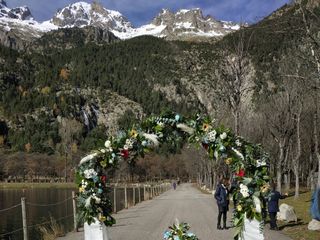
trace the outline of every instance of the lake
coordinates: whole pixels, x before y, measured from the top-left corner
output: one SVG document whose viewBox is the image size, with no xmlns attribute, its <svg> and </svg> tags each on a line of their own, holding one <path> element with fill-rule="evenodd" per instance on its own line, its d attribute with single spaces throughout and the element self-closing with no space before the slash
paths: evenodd
<svg viewBox="0 0 320 240">
<path fill-rule="evenodd" d="M 9 232 L 19 230 L 22 226 L 22 216 L 21 205 L 7 211 L 1 211 L 2 210 L 21 203 L 21 197 L 25 197 L 26 201 L 27 226 L 33 226 L 28 228 L 28 233 L 29 239 L 34 240 L 42 239 L 39 230 L 39 226 L 35 226 L 34 225 L 50 221 L 50 216 L 57 220 L 58 223 L 62 225 L 66 231 L 73 231 L 73 220 L 72 193 L 72 189 L 50 188 L 45 189 L 41 188 L 29 188 L 27 189 L 0 189 L 0 236 L 0 240 L 18 240 L 23 239 L 23 234 L 22 230 L 6 235 L 2 235 Z M 58 203 L 57 205 L 49 205 Z"/>
<path fill-rule="evenodd" d="M 38 224 L 50 221 L 50 216 L 57 220 L 58 223 L 64 227 L 65 232 L 69 232 L 73 230 L 73 216 L 72 193 L 73 189 L 67 188 L 27 188 L 25 189 L 0 189 L 0 236 L 0 240 L 22 240 L 23 236 L 22 227 L 22 219 L 21 202 L 21 198 L 25 196 L 26 202 L 27 226 L 33 226 L 28 228 L 28 232 L 29 240 L 37 240 L 42 239 L 39 230 Z M 134 194 L 132 187 L 127 187 L 127 199 L 129 207 L 142 200 L 144 199 L 144 194 L 143 187 L 140 187 L 140 199 L 138 189 L 136 186 Z M 117 212 L 125 207 L 124 187 L 117 187 L 116 194 L 116 206 Z M 110 187 L 109 197 L 114 205 L 114 194 L 113 187 Z M 20 205 L 7 211 L 1 211 L 2 210 L 16 205 Z M 12 231 L 18 231 L 11 234 L 5 234 Z M 149 198 L 149 194 L 145 197 Z M 135 200 L 133 202 L 133 195 Z"/>
</svg>

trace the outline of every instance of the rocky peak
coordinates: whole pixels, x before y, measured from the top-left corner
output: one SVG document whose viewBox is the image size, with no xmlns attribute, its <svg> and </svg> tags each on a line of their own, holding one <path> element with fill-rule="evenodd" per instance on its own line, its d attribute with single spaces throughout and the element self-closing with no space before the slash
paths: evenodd
<svg viewBox="0 0 320 240">
<path fill-rule="evenodd" d="M 11 9 L 7 7 L 6 1 L 4 0 L 0 0 L 0 17 L 4 17 L 13 19 L 24 20 L 28 20 L 33 18 L 30 9 L 26 6 L 24 6 Z"/>
<path fill-rule="evenodd" d="M 170 39 L 178 39 L 182 36 L 203 36 L 207 37 L 222 36 L 230 32 L 238 29 L 237 25 L 229 22 L 225 22 L 219 21 L 210 16 L 203 16 L 201 9 L 197 8 L 192 9 L 182 9 L 174 13 L 167 9 L 162 9 L 158 16 L 153 19 L 152 23 L 156 28 L 161 26 L 163 30 L 157 35 L 162 36 L 166 36 Z"/>
<path fill-rule="evenodd" d="M 157 25 L 155 26 L 166 25 L 168 23 L 173 22 L 175 17 L 174 13 L 172 12 L 168 9 L 162 9 L 158 15 L 153 19 L 152 24 Z"/>
<path fill-rule="evenodd" d="M 33 18 L 33 17 L 30 10 L 27 6 L 22 6 L 24 7 L 18 7 L 10 10 L 8 14 L 9 17 L 12 18 L 22 20 L 28 20 Z"/>
<path fill-rule="evenodd" d="M 59 27 L 81 27 L 90 25 L 93 26 L 102 27 L 106 28 L 110 30 L 116 30 L 121 32 L 125 31 L 129 28 L 132 28 L 132 24 L 120 13 L 116 11 L 109 10 L 105 8 L 100 4 L 96 2 L 91 4 L 84 2 L 78 2 L 69 5 L 56 13 L 51 22 Z"/>
</svg>

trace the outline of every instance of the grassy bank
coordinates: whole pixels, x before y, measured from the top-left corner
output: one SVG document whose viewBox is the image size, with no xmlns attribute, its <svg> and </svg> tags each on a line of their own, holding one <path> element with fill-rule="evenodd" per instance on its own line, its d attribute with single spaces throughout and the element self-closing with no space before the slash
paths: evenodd
<svg viewBox="0 0 320 240">
<path fill-rule="evenodd" d="M 74 183 L 0 183 L 0 189 L 16 189 L 33 188 L 76 188 L 76 184 Z"/>
<path fill-rule="evenodd" d="M 308 223 L 311 221 L 310 208 L 312 192 L 306 192 L 301 194 L 299 198 L 295 200 L 293 196 L 287 198 L 281 201 L 281 203 L 285 203 L 294 207 L 296 214 L 298 218 L 298 222 L 296 223 L 288 223 L 280 222 L 279 225 L 280 229 L 282 229 L 283 233 L 284 233 L 292 238 L 292 239 L 297 240 L 319 240 L 320 238 L 320 231 L 310 231 L 307 229 Z"/>
</svg>

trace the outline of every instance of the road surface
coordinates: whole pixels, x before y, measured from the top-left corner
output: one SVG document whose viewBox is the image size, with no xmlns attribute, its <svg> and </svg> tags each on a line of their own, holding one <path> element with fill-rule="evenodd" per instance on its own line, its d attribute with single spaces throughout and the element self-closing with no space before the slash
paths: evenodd
<svg viewBox="0 0 320 240">
<path fill-rule="evenodd" d="M 174 224 L 177 218 L 181 222 L 187 222 L 191 227 L 191 232 L 195 233 L 201 240 L 216 240 L 214 239 L 233 240 L 234 229 L 222 230 L 217 230 L 217 207 L 214 199 L 212 195 L 203 193 L 190 184 L 182 184 L 175 190 L 170 190 L 157 197 L 152 200 L 143 202 L 129 209 L 123 210 L 114 215 L 118 223 L 109 229 L 109 235 L 112 240 L 162 240 L 164 232 L 168 226 Z M 291 240 L 280 232 L 273 231 L 269 231 L 266 225 L 265 232 L 265 240 Z M 63 238 L 59 238 L 59 240 L 80 240 L 84 239 L 83 232 L 78 233 L 72 233 Z M 229 213 L 227 225 L 231 227 L 231 213 Z"/>
</svg>

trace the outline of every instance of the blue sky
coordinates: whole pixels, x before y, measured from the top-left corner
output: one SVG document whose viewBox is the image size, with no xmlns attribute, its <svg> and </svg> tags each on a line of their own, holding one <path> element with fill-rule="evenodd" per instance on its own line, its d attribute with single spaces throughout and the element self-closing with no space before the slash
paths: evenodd
<svg viewBox="0 0 320 240">
<path fill-rule="evenodd" d="M 289 1 L 290 0 L 98 0 L 106 8 L 119 11 L 127 17 L 135 26 L 139 26 L 148 22 L 155 16 L 157 15 L 162 8 L 167 8 L 173 11 L 183 8 L 193 8 L 198 7 L 203 10 L 204 15 L 210 15 L 220 20 L 223 20 L 239 22 L 255 22 L 266 16 Z M 71 3 L 78 2 L 75 0 L 7 0 L 8 7 L 14 7 L 26 5 L 30 8 L 32 13 L 36 20 L 41 21 L 50 19 L 54 14 L 58 8 L 62 8 Z M 92 2 L 92 0 L 84 0 L 87 2 Z"/>
</svg>

